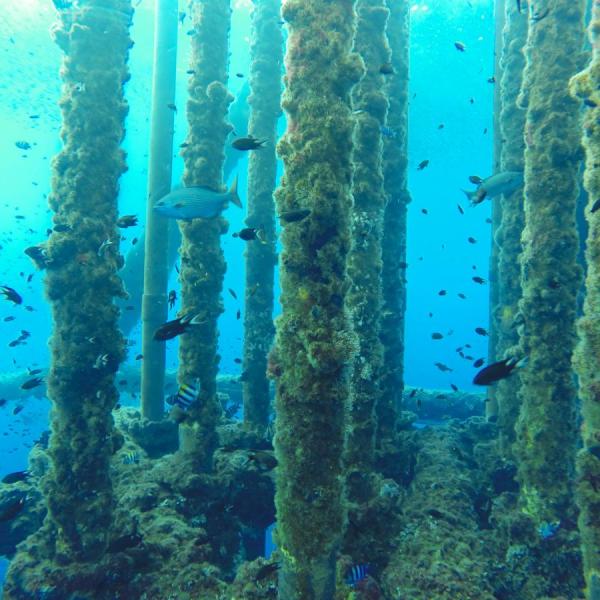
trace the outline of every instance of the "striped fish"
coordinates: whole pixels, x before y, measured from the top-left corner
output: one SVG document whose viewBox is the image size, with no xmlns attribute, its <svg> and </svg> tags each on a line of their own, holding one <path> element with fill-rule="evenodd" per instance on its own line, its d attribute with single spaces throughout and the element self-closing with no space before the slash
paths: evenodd
<svg viewBox="0 0 600 600">
<path fill-rule="evenodd" d="M 352 587 L 354 587 L 368 576 L 369 568 L 369 564 L 360 564 L 352 566 L 350 570 L 346 576 L 346 583 Z"/>
<path fill-rule="evenodd" d="M 167 403 L 173 406 L 177 406 L 186 411 L 199 397 L 199 387 L 195 384 L 181 384 L 177 393 L 172 395 L 167 398 Z"/>
</svg>

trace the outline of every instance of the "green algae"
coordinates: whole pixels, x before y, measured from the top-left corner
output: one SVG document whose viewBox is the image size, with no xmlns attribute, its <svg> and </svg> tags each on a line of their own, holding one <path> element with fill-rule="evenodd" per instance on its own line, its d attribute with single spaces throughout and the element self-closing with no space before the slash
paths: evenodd
<svg viewBox="0 0 600 600">
<path fill-rule="evenodd" d="M 381 379 L 382 393 L 376 408 L 377 414 L 376 445 L 379 451 L 393 445 L 397 415 L 401 410 L 404 381 L 404 318 L 406 306 L 406 250 L 407 206 L 410 201 L 407 178 L 408 150 L 408 91 L 409 69 L 409 24 L 410 6 L 407 0 L 389 0 L 387 4 L 389 15 L 387 35 L 392 54 L 391 61 L 395 74 L 387 82 L 387 92 L 389 107 L 387 118 L 387 126 L 397 133 L 396 139 L 384 139 L 383 154 L 384 188 L 387 195 L 384 216 L 382 251 L 382 293 L 383 299 L 380 337 L 384 348 L 384 364 Z"/>
<path fill-rule="evenodd" d="M 275 249 L 276 238 L 275 231 L 273 192 L 275 188 L 277 161 L 275 150 L 277 120 L 280 114 L 281 76 L 283 53 L 283 44 L 280 20 L 280 0 L 262 0 L 255 3 L 251 51 L 250 84 L 252 92 L 249 98 L 251 109 L 249 132 L 256 137 L 267 140 L 265 147 L 251 154 L 249 160 L 248 187 L 248 213 L 246 224 L 251 227 L 260 228 L 264 233 L 264 243 L 256 241 L 248 243 L 246 251 L 246 285 L 245 296 L 243 365 L 244 419 L 247 424 L 264 429 L 268 426 L 270 413 L 270 386 L 266 375 L 267 367 L 267 355 L 274 338 L 273 312 L 274 270 L 277 261 Z"/>
<path fill-rule="evenodd" d="M 497 298 L 491 309 L 492 321 L 495 338 L 490 340 L 490 346 L 497 360 L 516 354 L 519 341 L 516 322 L 521 291 L 519 257 L 521 253 L 521 234 L 524 227 L 523 188 L 499 198 L 501 218 L 495 233 L 495 246 L 497 250 Z M 524 171 L 524 133 L 526 112 L 517 106 L 517 102 L 525 61 L 523 50 L 527 37 L 527 23 L 518 12 L 513 2 L 507 2 L 503 48 L 501 60 L 502 72 L 500 80 L 501 108 L 499 119 L 501 143 L 499 171 Z M 519 377 L 511 377 L 497 383 L 493 388 L 492 397 L 496 403 L 501 443 L 506 456 L 511 456 L 515 435 L 515 426 L 520 406 L 517 395 L 520 383 Z"/>
<path fill-rule="evenodd" d="M 578 105 L 568 94 L 568 80 L 583 67 L 583 25 L 585 1 L 560 0 L 552 6 L 552 17 L 530 24 L 525 52 L 526 60 L 522 89 L 518 102 L 527 110 L 525 136 L 528 141 L 525 151 L 525 226 L 522 237 L 521 281 L 522 295 L 519 305 L 522 322 L 518 329 L 521 341 L 521 353 L 529 358 L 528 366 L 520 371 L 521 385 L 519 392 L 521 407 L 517 428 L 515 455 L 518 459 L 522 507 L 537 525 L 565 520 L 573 511 L 572 485 L 576 434 L 575 411 L 576 392 L 571 371 L 571 358 L 575 343 L 576 298 L 582 282 L 582 269 L 577 263 L 578 237 L 575 219 L 575 209 L 579 192 L 578 177 L 581 155 Z"/>
<path fill-rule="evenodd" d="M 356 118 L 352 159 L 353 169 L 352 191 L 354 202 L 352 217 L 352 242 L 347 264 L 350 286 L 346 299 L 346 305 L 351 315 L 353 328 L 359 340 L 359 349 L 353 368 L 345 454 L 345 464 L 349 474 L 347 481 L 350 502 L 365 501 L 369 496 L 368 475 L 375 463 L 376 406 L 380 398 L 380 379 L 383 362 L 383 346 L 380 340 L 380 325 L 382 301 L 382 289 L 381 285 L 383 222 L 385 195 L 383 185 L 381 128 L 386 122 L 387 100 L 384 90 L 384 76 L 379 72 L 380 66 L 390 61 L 390 53 L 385 33 L 389 13 L 383 0 L 359 0 L 356 5 L 358 16 L 354 50 L 361 55 L 365 65 L 365 75 L 352 91 L 353 109 L 362 111 Z"/>
<path fill-rule="evenodd" d="M 113 431 L 112 409 L 119 397 L 114 382 L 117 366 L 124 356 L 124 343 L 118 328 L 118 310 L 113 304 L 114 297 L 125 295 L 117 272 L 123 263 L 118 251 L 117 209 L 118 179 L 126 169 L 123 151 L 119 147 L 124 134 L 124 120 L 128 110 L 123 95 L 123 84 L 129 79 L 126 63 L 131 42 L 129 34 L 132 12 L 130 1 L 113 0 L 109 2 L 93 1 L 63 19 L 55 29 L 55 39 L 65 53 L 61 75 L 64 83 L 60 103 L 63 119 L 61 135 L 65 147 L 53 161 L 52 192 L 48 200 L 56 222 L 69 224 L 70 230 L 52 234 L 46 248 L 49 261 L 45 283 L 46 294 L 51 304 L 54 329 L 50 344 L 52 361 L 48 377 L 48 394 L 52 402 L 50 455 L 53 465 L 44 485 L 49 512 L 47 526 L 57 534 L 54 544 L 55 558 L 61 562 L 98 556 L 107 546 L 106 532 L 110 525 L 114 500 L 109 473 L 109 460 L 119 442 Z M 100 246 L 107 238 L 116 244 L 99 253 Z M 99 355 L 107 355 L 107 363 L 98 367 L 97 360 Z M 108 49 L 105 43 L 107 34 L 115 41 Z"/>
<path fill-rule="evenodd" d="M 362 60 L 351 52 L 355 21 L 353 3 L 343 0 L 289 0 L 282 10 L 289 27 L 283 106 L 288 116 L 288 131 L 277 147 L 286 169 L 276 197 L 278 213 L 300 208 L 311 209 L 310 217 L 299 223 L 286 225 L 282 234 L 281 275 L 282 314 L 276 321 L 276 346 L 270 357 L 272 374 L 277 377 L 275 450 L 279 464 L 276 477 L 277 541 L 282 558 L 279 581 L 279 597 L 287 600 L 331 597 L 334 590 L 335 558 L 341 539 L 344 520 L 341 462 L 343 449 L 346 401 L 349 392 L 348 371 L 358 348 L 344 304 L 346 288 L 345 265 L 350 245 L 352 120 L 350 106 L 350 90 L 362 75 Z"/>
<path fill-rule="evenodd" d="M 198 380 L 201 388 L 200 400 L 190 410 L 181 431 L 182 449 L 194 464 L 203 469 L 210 469 L 214 450 L 217 444 L 216 425 L 221 413 L 216 393 L 216 380 L 219 360 L 217 319 L 224 309 L 220 298 L 226 265 L 220 243 L 220 236 L 226 232 L 228 225 L 223 216 L 208 220 L 198 219 L 188 222 L 179 222 L 182 235 L 180 276 L 182 304 L 186 313 L 201 314 L 203 322 L 181 338 L 179 349 L 179 381 L 187 383 Z M 185 186 L 202 185 L 215 189 L 222 189 L 222 175 L 225 141 L 232 128 L 226 119 L 229 105 L 233 99 L 227 90 L 228 42 L 231 9 L 229 0 L 207 0 L 194 3 L 191 14 L 193 30 L 190 69 L 193 73 L 189 78 L 187 112 L 189 127 L 187 145 L 182 152 L 185 165 L 184 180 Z"/>
<path fill-rule="evenodd" d="M 579 393 L 581 400 L 581 412 L 583 420 L 581 431 L 584 447 L 577 455 L 577 483 L 576 496 L 579 509 L 579 526 L 588 599 L 597 599 L 600 595 L 600 556 L 598 552 L 600 545 L 600 460 L 588 450 L 600 444 L 600 386 L 598 382 L 598 372 L 600 364 L 600 299 L 598 292 L 600 281 L 600 244 L 598 215 L 587 209 L 586 214 L 589 229 L 586 250 L 587 276 L 583 317 L 578 321 L 579 341 L 574 358 L 573 364 L 579 379 Z M 587 101 L 588 107 L 584 118 L 582 142 L 586 153 L 584 184 L 589 197 L 590 208 L 600 195 L 600 131 L 597 92 L 600 82 L 600 55 L 598 51 L 598 44 L 600 33 L 600 7 L 595 3 L 589 28 L 590 37 L 594 50 L 590 65 L 571 80 L 571 91 L 574 97 Z"/>
</svg>

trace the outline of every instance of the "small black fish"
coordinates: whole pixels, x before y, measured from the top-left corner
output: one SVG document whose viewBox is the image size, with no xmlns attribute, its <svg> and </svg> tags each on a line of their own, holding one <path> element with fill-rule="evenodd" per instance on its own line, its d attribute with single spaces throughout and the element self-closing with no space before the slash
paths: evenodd
<svg viewBox="0 0 600 600">
<path fill-rule="evenodd" d="M 600 199 L 597 199 L 592 206 L 590 210 L 591 213 L 593 213 L 600 209 Z"/>
<path fill-rule="evenodd" d="M 250 135 L 248 137 L 244 137 L 236 139 L 232 144 L 232 147 L 240 151 L 248 151 L 252 150 L 261 149 L 267 141 L 266 139 L 260 140 Z"/>
<path fill-rule="evenodd" d="M 25 505 L 26 500 L 26 496 L 24 495 L 17 498 L 14 498 L 3 504 L 0 508 L 0 522 L 6 522 L 11 520 L 15 518 L 23 509 Z"/>
<path fill-rule="evenodd" d="M 444 123 L 440 123 L 437 128 L 439 130 L 445 129 L 443 128 L 445 127 Z"/>
<path fill-rule="evenodd" d="M 437 362 L 433 364 L 441 371 L 444 372 L 451 372 L 454 370 L 441 362 Z"/>
<path fill-rule="evenodd" d="M 460 52 L 465 52 L 466 48 L 466 46 L 463 42 L 459 41 L 456 41 L 454 44 L 455 48 Z"/>
<path fill-rule="evenodd" d="M 118 228 L 126 228 L 138 225 L 138 217 L 135 215 L 124 215 L 118 219 L 116 223 Z"/>
<path fill-rule="evenodd" d="M 448 292 L 444 289 L 443 289 L 438 292 L 439 297 L 440 296 L 445 296 L 447 293 Z"/>
<path fill-rule="evenodd" d="M 259 581 L 266 578 L 275 573 L 279 569 L 280 565 L 277 563 L 268 563 L 263 565 L 256 571 L 255 576 L 255 581 Z"/>
<path fill-rule="evenodd" d="M 29 390 L 39 386 L 44 383 L 43 382 L 43 378 L 39 377 L 34 377 L 30 379 L 29 379 L 22 384 L 21 384 L 20 388 L 24 390 Z"/>
<path fill-rule="evenodd" d="M 496 80 L 495 76 L 493 76 L 487 79 L 487 81 L 488 83 L 493 84 L 497 81 Z"/>
<path fill-rule="evenodd" d="M 594 108 L 598 106 L 597 102 L 589 98 L 585 98 L 583 101 L 584 105 L 591 108 Z"/>
<path fill-rule="evenodd" d="M 228 291 L 233 298 L 237 300 L 237 295 L 235 291 L 233 289 L 229 288 L 228 287 Z"/>
<path fill-rule="evenodd" d="M 450 386 L 453 391 L 456 392 L 458 391 L 458 387 L 455 384 L 451 383 L 450 382 Z"/>
<path fill-rule="evenodd" d="M 487 330 L 481 327 L 478 327 L 474 329 L 476 333 L 481 336 L 487 336 L 488 334 Z"/>
<path fill-rule="evenodd" d="M 20 149 L 23 150 L 27 150 L 31 149 L 31 144 L 30 144 L 27 142 L 22 140 L 18 140 L 20 141 L 15 142 L 15 146 Z"/>
<path fill-rule="evenodd" d="M 417 169 L 418 170 L 420 171 L 423 170 L 429 165 L 430 161 L 427 159 L 425 159 L 418 164 Z"/>
<path fill-rule="evenodd" d="M 519 368 L 525 365 L 526 361 L 525 358 L 518 360 L 514 358 L 507 358 L 489 365 L 485 367 L 477 373 L 472 382 L 476 385 L 488 386 L 496 382 L 509 376 L 515 368 Z"/>
<path fill-rule="evenodd" d="M 164 341 L 172 339 L 188 331 L 189 327 L 200 324 L 204 322 L 201 318 L 200 313 L 194 316 L 188 314 L 178 318 L 167 322 L 162 325 L 154 332 L 153 339 L 157 341 Z"/>
<path fill-rule="evenodd" d="M 474 369 L 475 368 L 478 368 L 482 366 L 484 364 L 485 360 L 484 358 L 480 358 L 476 360 L 475 360 L 473 364 Z"/>
<path fill-rule="evenodd" d="M 480 177 L 475 175 L 471 175 L 470 177 L 469 175 L 469 181 L 474 184 L 477 185 L 479 185 L 483 183 L 483 179 Z"/>
<path fill-rule="evenodd" d="M 428 214 L 428 210 L 426 208 L 422 208 L 421 211 L 422 214 L 426 215 Z"/>
<path fill-rule="evenodd" d="M 177 106 L 175 104 L 171 103 L 170 103 L 168 105 L 167 103 L 167 108 L 168 108 L 174 112 L 177 113 Z"/>
<path fill-rule="evenodd" d="M 4 476 L 1 481 L 5 484 L 13 484 L 18 482 L 25 481 L 30 475 L 28 471 L 24 470 L 25 471 L 18 471 L 10 473 Z"/>
<path fill-rule="evenodd" d="M 24 253 L 31 258 L 35 265 L 38 269 L 43 270 L 50 262 L 47 256 L 45 249 L 40 245 L 35 245 L 37 246 L 32 246 L 25 249 Z"/>
<path fill-rule="evenodd" d="M 53 230 L 55 232 L 62 233 L 70 231 L 72 228 L 68 225 L 64 223 L 59 223 L 54 225 Z"/>
<path fill-rule="evenodd" d="M 8 316 L 3 319 L 4 322 L 9 322 L 15 320 L 16 317 L 12 316 Z"/>
<path fill-rule="evenodd" d="M 413 398 L 415 396 L 417 392 L 417 388 L 413 388 L 415 389 L 412 389 L 408 396 L 408 398 Z"/>
<path fill-rule="evenodd" d="M 379 69 L 379 73 L 385 75 L 391 75 L 395 73 L 393 66 L 390 62 L 386 62 L 381 65 Z"/>
<path fill-rule="evenodd" d="M 236 77 L 240 78 L 244 78 L 244 74 L 239 72 L 237 74 L 236 72 Z"/>
<path fill-rule="evenodd" d="M 444 335 L 438 332 L 435 332 L 431 334 L 431 338 L 434 340 L 439 340 L 443 339 Z"/>
<path fill-rule="evenodd" d="M 263 230 L 255 228 L 248 227 L 242 229 L 238 232 L 233 233 L 232 236 L 240 239 L 246 241 L 250 241 L 257 240 L 263 242 L 264 240 L 264 234 Z"/>
<path fill-rule="evenodd" d="M 280 220 L 286 223 L 292 223 L 301 221 L 308 217 L 312 212 L 308 209 L 297 209 L 295 210 L 291 210 L 280 214 L 279 217 Z"/>
<path fill-rule="evenodd" d="M 484 278 L 477 276 L 472 277 L 472 279 L 474 282 L 481 285 L 485 284 L 485 279 L 482 279 Z"/>
<path fill-rule="evenodd" d="M 460 206 L 462 205 L 458 204 L 457 205 L 458 210 L 461 215 L 464 215 L 464 209 Z"/>
<path fill-rule="evenodd" d="M 23 300 L 19 293 L 11 287 L 7 286 L 0 286 L 0 293 L 5 296 L 6 299 L 18 305 L 22 304 Z"/>
<path fill-rule="evenodd" d="M 477 243 L 477 240 L 476 239 L 472 237 L 468 237 L 467 239 L 469 243 L 473 244 Z"/>
</svg>

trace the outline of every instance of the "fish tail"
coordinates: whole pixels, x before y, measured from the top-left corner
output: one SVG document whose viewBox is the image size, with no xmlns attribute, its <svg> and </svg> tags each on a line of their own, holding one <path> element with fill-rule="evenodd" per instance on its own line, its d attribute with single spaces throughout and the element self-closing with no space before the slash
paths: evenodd
<svg viewBox="0 0 600 600">
<path fill-rule="evenodd" d="M 240 208 L 243 207 L 237 191 L 238 187 L 238 175 L 236 175 L 229 191 L 230 199 L 234 204 Z"/>
<path fill-rule="evenodd" d="M 473 204 L 477 196 L 477 191 L 470 191 L 462 189 L 463 192 L 467 197 L 470 203 Z"/>
</svg>

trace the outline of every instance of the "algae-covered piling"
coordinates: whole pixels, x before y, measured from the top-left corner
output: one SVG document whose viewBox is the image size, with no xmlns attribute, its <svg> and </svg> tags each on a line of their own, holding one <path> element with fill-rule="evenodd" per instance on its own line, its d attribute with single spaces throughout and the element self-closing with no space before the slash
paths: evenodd
<svg viewBox="0 0 600 600">
<path fill-rule="evenodd" d="M 491 317 L 494 339 L 489 339 L 494 360 L 499 360 L 516 352 L 519 339 L 517 325 L 518 304 L 521 294 L 519 257 L 521 252 L 521 233 L 524 227 L 523 188 L 520 188 L 495 200 L 500 203 L 500 222 L 496 231 L 494 242 L 496 248 L 497 272 L 497 289 L 496 302 L 491 307 Z M 498 171 L 523 171 L 525 146 L 524 135 L 526 111 L 517 105 L 525 60 L 523 50 L 527 37 L 527 20 L 518 11 L 514 2 L 507 2 L 501 59 L 502 71 L 500 80 L 501 110 L 498 121 L 500 129 L 498 135 L 502 140 L 499 160 Z M 519 377 L 511 377 L 496 383 L 493 396 L 496 403 L 500 437 L 503 453 L 508 456 L 515 439 L 515 425 L 520 404 L 517 395 L 520 382 Z"/>
<path fill-rule="evenodd" d="M 215 429 L 220 413 L 216 392 L 216 380 L 219 358 L 217 352 L 218 339 L 217 320 L 223 309 L 220 296 L 226 266 L 220 243 L 220 236 L 227 231 L 227 223 L 223 216 L 208 220 L 200 219 L 180 223 L 182 235 L 180 276 L 182 305 L 186 314 L 200 315 L 202 323 L 180 338 L 179 356 L 180 360 L 179 379 L 181 383 L 192 383 L 198 379 L 202 397 L 189 409 L 189 415 L 182 427 L 182 448 L 190 459 L 200 467 L 210 469 L 212 454 L 217 442 Z M 187 115 L 189 127 L 187 144 L 182 153 L 185 163 L 184 182 L 186 186 L 203 185 L 217 190 L 221 189 L 225 140 L 232 129 L 226 119 L 228 107 L 233 98 L 227 90 L 228 44 L 231 11 L 229 0 L 200 0 L 190 5 L 193 30 Z"/>
<path fill-rule="evenodd" d="M 280 22 L 280 0 L 255 0 L 251 54 L 250 83 L 252 92 L 248 102 L 252 108 L 248 131 L 256 137 L 267 141 L 265 147 L 251 154 L 249 160 L 248 189 L 248 215 L 245 224 L 262 230 L 263 240 L 249 242 L 246 251 L 246 288 L 245 292 L 243 378 L 244 410 L 245 423 L 264 429 L 268 425 L 270 403 L 269 382 L 266 376 L 267 364 L 267 354 L 274 338 L 274 328 L 272 319 L 273 300 L 274 269 L 276 262 L 274 208 L 273 196 L 277 169 L 275 146 L 277 120 L 280 114 L 281 82 L 281 72 L 283 55 L 283 42 Z"/>
<path fill-rule="evenodd" d="M 389 107 L 387 118 L 387 126 L 396 133 L 395 139 L 384 138 L 384 181 L 387 203 L 385 207 L 382 252 L 382 277 L 383 309 L 381 327 L 381 338 L 384 348 L 384 362 L 382 380 L 382 393 L 376 409 L 378 420 L 377 447 L 381 449 L 390 444 L 395 436 L 396 415 L 400 411 L 404 381 L 404 325 L 406 302 L 406 248 L 407 206 L 410 201 L 407 178 L 408 148 L 409 21 L 410 7 L 408 0 L 388 0 L 389 17 L 387 28 L 387 35 L 392 54 L 391 62 L 395 74 L 387 80 L 387 88 Z"/>
<path fill-rule="evenodd" d="M 537 524 L 563 521 L 572 507 L 572 481 L 576 434 L 575 407 L 576 394 L 571 366 L 571 359 L 575 341 L 576 297 L 581 285 L 582 269 L 577 263 L 578 240 L 575 211 L 579 190 L 578 179 L 581 156 L 578 103 L 569 96 L 568 81 L 583 66 L 584 18 L 586 4 L 584 0 L 557 0 L 544 20 L 530 21 L 526 52 L 526 64 L 519 104 L 527 109 L 525 129 L 525 228 L 522 235 L 523 249 L 521 267 L 522 300 L 518 304 L 523 323 L 519 327 L 522 354 L 528 357 L 528 365 L 521 371 L 520 410 L 515 451 L 519 461 L 518 468 L 523 508 Z"/>
<path fill-rule="evenodd" d="M 115 450 L 116 439 L 111 411 L 118 399 L 113 377 L 124 355 L 124 343 L 118 328 L 118 311 L 112 299 L 124 293 L 117 271 L 123 264 L 118 251 L 117 207 L 118 179 L 126 169 L 124 153 L 119 147 L 124 134 L 124 121 L 127 111 L 122 88 L 129 76 L 126 63 L 131 42 L 129 35 L 132 13 L 128 0 L 92 0 L 72 12 L 64 13 L 54 35 L 65 56 L 61 72 L 63 87 L 60 103 L 63 120 L 61 137 L 65 146 L 53 162 L 52 190 L 49 200 L 54 223 L 67 225 L 52 233 L 46 247 L 48 264 L 44 290 L 52 307 L 53 334 L 50 340 L 51 364 L 48 376 L 48 395 L 52 401 L 50 454 L 52 458 L 52 468 L 45 486 L 49 514 L 48 523 L 55 531 L 55 550 L 58 555 L 89 560 L 104 551 L 114 502 L 109 472 L 109 461 Z M 105 44 L 108 35 L 112 44 Z"/>
<path fill-rule="evenodd" d="M 577 501 L 580 512 L 579 523 L 588 600 L 597 600 L 600 596 L 600 478 L 600 386 L 598 380 L 600 363 L 600 213 L 591 213 L 592 206 L 600 196 L 600 98 L 598 94 L 600 87 L 600 6 L 595 2 L 589 29 L 591 42 L 594 49 L 592 61 L 588 68 L 572 79 L 571 88 L 573 94 L 586 102 L 587 107 L 583 123 L 583 143 L 586 153 L 586 163 L 584 175 L 584 182 L 590 201 L 586 214 L 589 228 L 586 250 L 587 275 L 584 314 L 578 323 L 580 340 L 575 353 L 574 364 L 579 380 L 579 391 L 582 403 L 581 408 L 583 422 L 581 431 L 584 446 L 577 455 Z"/>
<path fill-rule="evenodd" d="M 383 216 L 386 198 L 383 185 L 381 128 L 385 125 L 388 105 L 384 87 L 384 74 L 380 73 L 381 65 L 390 64 L 390 52 L 385 33 L 389 13 L 384 0 L 359 0 L 356 5 L 358 18 L 354 50 L 360 54 L 365 64 L 365 75 L 352 92 L 352 103 L 355 111 L 359 111 L 356 121 L 352 159 L 354 170 L 352 188 L 354 203 L 352 218 L 352 244 L 348 259 L 348 273 L 351 283 L 347 299 L 347 304 L 360 347 L 353 369 L 345 462 L 349 471 L 348 492 L 351 501 L 366 500 L 370 494 L 369 477 L 374 467 L 376 420 L 375 408 L 380 398 L 380 380 L 383 363 L 383 346 L 380 340 L 382 293 L 381 277 L 382 259 Z"/>
<path fill-rule="evenodd" d="M 285 165 L 285 174 L 276 196 L 278 213 L 299 209 L 312 211 L 303 221 L 286 224 L 282 235 L 283 251 L 281 255 L 282 314 L 277 320 L 276 345 L 269 358 L 269 370 L 276 379 L 276 455 L 278 460 L 276 501 L 277 515 L 277 542 L 282 558 L 279 581 L 279 597 L 283 600 L 330 599 L 334 594 L 335 560 L 344 522 L 341 460 L 344 441 L 344 414 L 349 391 L 347 372 L 358 347 L 344 305 L 346 289 L 346 259 L 350 244 L 352 119 L 349 93 L 362 74 L 362 60 L 351 52 L 355 23 L 354 3 L 347 0 L 287 0 L 282 13 L 289 26 L 284 99 L 283 106 L 288 116 L 288 129 L 278 148 Z"/>
</svg>

